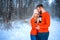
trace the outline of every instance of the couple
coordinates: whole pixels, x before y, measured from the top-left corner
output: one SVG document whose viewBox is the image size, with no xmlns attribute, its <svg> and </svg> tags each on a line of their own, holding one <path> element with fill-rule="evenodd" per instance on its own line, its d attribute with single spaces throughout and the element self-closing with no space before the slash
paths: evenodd
<svg viewBox="0 0 60 40">
<path fill-rule="evenodd" d="M 31 36 L 31 40 L 48 40 L 49 32 L 48 27 L 49 29 L 50 23 L 50 14 L 45 10 L 43 5 L 42 4 L 38 4 L 40 5 L 37 5 L 36 9 L 34 10 L 33 15 L 30 21 L 32 29 L 31 30 L 30 34 Z"/>
</svg>

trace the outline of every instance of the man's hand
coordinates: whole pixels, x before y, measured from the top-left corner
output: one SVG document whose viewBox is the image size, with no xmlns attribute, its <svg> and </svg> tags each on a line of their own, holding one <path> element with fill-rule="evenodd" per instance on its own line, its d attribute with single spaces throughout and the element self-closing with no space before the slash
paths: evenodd
<svg viewBox="0 0 60 40">
<path fill-rule="evenodd" d="M 37 17 L 37 23 L 39 23 L 39 19 Z"/>
<path fill-rule="evenodd" d="M 38 25 L 36 28 L 38 31 L 40 29 Z"/>
</svg>

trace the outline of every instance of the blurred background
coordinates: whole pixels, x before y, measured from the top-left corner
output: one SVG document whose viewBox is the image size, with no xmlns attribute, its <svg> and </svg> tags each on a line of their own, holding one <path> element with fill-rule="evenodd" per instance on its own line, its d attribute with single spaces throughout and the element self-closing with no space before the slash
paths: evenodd
<svg viewBox="0 0 60 40">
<path fill-rule="evenodd" d="M 39 3 L 43 4 L 45 9 L 50 13 L 51 19 L 51 24 L 49 29 L 50 33 L 49 38 L 48 40 L 60 40 L 60 31 L 59 33 L 60 29 L 60 0 L 0 0 L 0 40 L 30 40 L 30 33 L 31 27 L 29 22 L 31 17 L 33 13 L 34 8 L 39 4 L 41 4 Z"/>
</svg>

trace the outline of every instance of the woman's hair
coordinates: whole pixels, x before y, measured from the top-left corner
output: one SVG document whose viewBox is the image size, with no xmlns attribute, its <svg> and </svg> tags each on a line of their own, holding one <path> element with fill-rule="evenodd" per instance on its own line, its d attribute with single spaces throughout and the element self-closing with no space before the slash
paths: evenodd
<svg viewBox="0 0 60 40">
<path fill-rule="evenodd" d="M 33 14 L 31 18 L 35 17 L 34 16 L 34 14 L 38 14 L 38 13 L 37 9 L 34 9 L 33 12 Z"/>
</svg>

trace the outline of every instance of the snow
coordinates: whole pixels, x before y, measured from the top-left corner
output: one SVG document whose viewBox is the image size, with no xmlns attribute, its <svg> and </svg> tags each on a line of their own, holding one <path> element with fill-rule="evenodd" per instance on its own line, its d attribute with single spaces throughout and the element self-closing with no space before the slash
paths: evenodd
<svg viewBox="0 0 60 40">
<path fill-rule="evenodd" d="M 30 40 L 30 33 L 31 27 L 29 23 L 28 18 L 26 21 L 28 22 L 26 22 L 23 20 L 16 20 L 11 22 L 11 24 L 13 28 L 8 30 L 0 30 L 0 40 Z M 60 22 L 56 20 L 51 18 L 51 24 L 49 30 L 50 31 L 49 38 L 48 40 L 60 40 L 60 35 L 58 34 L 60 34 L 59 30 L 60 32 L 60 26 L 59 28 Z M 0 26 L 1 26 L 1 25 L 0 24 Z"/>
</svg>

